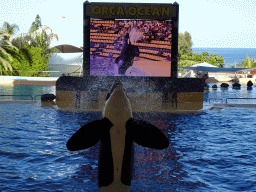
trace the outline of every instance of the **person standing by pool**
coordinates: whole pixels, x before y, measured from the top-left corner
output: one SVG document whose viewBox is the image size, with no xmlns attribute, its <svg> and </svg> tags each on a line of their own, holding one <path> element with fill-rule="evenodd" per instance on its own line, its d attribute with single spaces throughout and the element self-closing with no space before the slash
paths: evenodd
<svg viewBox="0 0 256 192">
<path fill-rule="evenodd" d="M 116 64 L 117 62 L 120 67 L 118 71 L 119 74 L 124 76 L 125 73 L 127 69 L 133 65 L 134 57 L 139 57 L 139 50 L 137 46 L 133 45 L 134 41 L 132 43 L 131 40 L 129 33 L 126 33 L 124 40 L 123 48 L 122 48 L 120 56 L 116 59 Z"/>
</svg>

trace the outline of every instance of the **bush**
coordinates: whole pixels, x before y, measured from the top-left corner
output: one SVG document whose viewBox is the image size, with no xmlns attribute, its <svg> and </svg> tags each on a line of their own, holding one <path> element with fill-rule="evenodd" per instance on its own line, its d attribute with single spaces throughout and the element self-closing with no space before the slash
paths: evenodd
<svg viewBox="0 0 256 192">
<path fill-rule="evenodd" d="M 182 60 L 178 62 L 178 67 L 178 71 L 182 71 L 187 69 L 185 69 L 179 68 L 180 67 L 189 67 L 193 65 L 198 63 L 198 62 L 190 60 Z"/>
<path fill-rule="evenodd" d="M 27 59 L 24 56 L 22 52 L 18 51 L 15 50 L 7 47 L 3 48 L 12 56 L 13 60 L 14 61 L 9 60 L 9 58 L 5 55 L 1 54 L 2 57 L 8 61 L 11 65 L 13 69 L 13 72 L 3 72 L 3 75 L 11 75 L 15 76 L 24 75 L 28 75 L 23 72 L 15 71 L 16 70 L 26 70 L 27 67 L 29 67 L 29 63 Z"/>
<path fill-rule="evenodd" d="M 8 57 L 0 53 L 3 58 L 7 60 L 11 65 L 13 68 L 13 70 L 20 70 L 19 72 L 15 71 L 11 72 L 6 72 L 2 74 L 6 75 L 10 75 L 19 76 L 19 75 L 24 76 L 37 76 L 41 75 L 45 76 L 49 76 L 49 74 L 42 74 L 41 70 L 42 71 L 46 71 L 48 67 L 48 63 L 50 55 L 52 54 L 50 54 L 43 56 L 41 55 L 45 52 L 42 48 L 38 48 L 34 47 L 30 48 L 29 46 L 24 46 L 26 47 L 22 48 L 17 51 L 10 48 L 5 48 L 5 49 L 8 53 L 12 55 L 14 61 L 10 61 Z M 34 72 L 28 73 L 30 72 L 23 72 L 26 71 L 40 71 L 38 72 Z"/>
<path fill-rule="evenodd" d="M 44 50 L 42 48 L 36 47 L 31 47 L 33 48 L 29 49 L 29 55 L 31 59 L 31 64 L 30 62 L 31 68 L 30 66 L 30 71 L 42 71 L 47 70 L 48 66 L 48 62 L 49 60 L 50 54 L 43 57 L 42 56 L 43 52 L 44 54 Z M 31 75 L 34 76 L 38 76 L 39 72 L 31 72 Z"/>
<path fill-rule="evenodd" d="M 192 56 L 185 55 L 181 55 L 180 58 L 180 60 L 192 60 Z"/>
</svg>

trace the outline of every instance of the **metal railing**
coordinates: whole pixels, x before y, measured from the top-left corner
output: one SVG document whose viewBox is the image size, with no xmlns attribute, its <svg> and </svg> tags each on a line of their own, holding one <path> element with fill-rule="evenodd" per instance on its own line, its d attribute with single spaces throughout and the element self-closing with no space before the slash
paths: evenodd
<svg viewBox="0 0 256 192">
<path fill-rule="evenodd" d="M 247 100 L 252 99 L 256 99 L 256 98 L 226 98 L 226 103 L 227 105 L 227 100 L 230 99 L 238 99 Z"/>
<path fill-rule="evenodd" d="M 3 70 L 1 71 L 11 72 L 11 75 L 12 77 L 14 72 L 18 72 L 19 75 L 17 76 L 21 76 L 21 72 L 28 73 L 28 76 L 31 77 L 30 73 L 40 73 L 33 76 L 36 77 L 44 77 L 45 72 L 46 74 L 48 73 L 62 73 L 59 71 L 30 71 L 16 70 Z M 62 74 L 58 75 L 60 76 Z M 9 75 L 4 75 L 7 76 Z"/>
<path fill-rule="evenodd" d="M 223 99 L 213 98 L 209 98 L 208 101 L 209 99 L 209 104 L 211 100 L 221 100 L 221 103 L 223 103 Z"/>
<path fill-rule="evenodd" d="M 5 96 L 14 97 L 12 96 L 16 97 L 14 96 L 20 96 L 31 97 L 32 103 L 34 101 L 32 96 L 30 95 L 0 95 L 1 98 L 1 96 Z"/>
<path fill-rule="evenodd" d="M 41 95 L 35 95 L 34 101 L 35 100 L 36 102 L 36 98 L 39 96 L 43 96 Z"/>
<path fill-rule="evenodd" d="M 34 99 L 33 100 L 33 96 L 29 95 L 0 95 L 0 97 L 3 96 L 9 96 L 10 97 L 15 96 L 13 97 L 18 96 L 26 96 L 31 98 L 32 102 L 37 100 L 35 99 L 40 96 L 43 96 L 41 95 L 35 95 Z"/>
<path fill-rule="evenodd" d="M 19 75 L 17 76 L 21 76 L 20 72 L 23 72 L 28 73 L 28 76 L 31 77 L 30 73 L 38 73 L 40 74 L 32 75 L 34 77 L 45 77 L 44 73 L 45 75 L 45 73 L 50 76 L 49 72 L 50 73 L 60 73 L 56 76 L 60 76 L 59 77 L 63 75 L 69 76 L 71 75 L 72 77 L 72 74 L 79 74 L 80 77 L 83 73 L 83 71 L 81 67 L 80 69 L 78 69 L 72 72 L 68 73 L 66 73 L 66 74 L 60 71 L 31 71 L 15 70 L 3 70 L 1 71 L 11 72 L 11 76 L 13 76 L 13 72 L 17 71 Z M 7 76 L 9 75 L 5 75 L 3 76 Z"/>
</svg>

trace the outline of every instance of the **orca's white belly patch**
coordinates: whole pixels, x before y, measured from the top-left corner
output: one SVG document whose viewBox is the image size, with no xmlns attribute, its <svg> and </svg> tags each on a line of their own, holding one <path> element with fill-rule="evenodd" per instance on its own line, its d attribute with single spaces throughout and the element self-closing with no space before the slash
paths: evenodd
<svg viewBox="0 0 256 192">
<path fill-rule="evenodd" d="M 113 159 L 114 173 L 114 180 L 122 178 L 121 177 L 122 165 L 124 152 L 125 146 L 125 139 L 126 131 L 123 131 L 126 129 L 121 129 L 115 126 L 113 126 L 110 131 L 111 147 L 112 155 Z"/>
</svg>

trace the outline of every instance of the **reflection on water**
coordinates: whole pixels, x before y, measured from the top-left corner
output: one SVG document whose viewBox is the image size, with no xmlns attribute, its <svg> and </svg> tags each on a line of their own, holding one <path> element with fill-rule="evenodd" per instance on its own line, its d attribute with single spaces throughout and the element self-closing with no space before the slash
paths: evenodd
<svg viewBox="0 0 256 192">
<path fill-rule="evenodd" d="M 0 84 L 0 95 L 31 95 L 34 99 L 36 95 L 49 94 L 56 94 L 56 87 L 54 86 L 33 85 L 22 85 L 4 84 Z M 13 100 L 17 100 L 32 99 L 29 97 L 0 97 L 1 100 L 9 100 L 9 99 Z M 37 99 L 38 101 L 40 97 L 37 97 Z"/>
<path fill-rule="evenodd" d="M 254 132 L 256 124 L 256 108 L 238 108 L 234 107 L 194 114 L 138 113 L 133 113 L 134 119 L 144 119 L 159 127 L 165 135 L 169 138 L 170 144 L 168 148 L 163 150 L 156 150 L 143 147 L 135 144 L 135 155 L 134 170 L 131 191 L 217 191 L 256 191 L 255 183 L 256 177 L 255 173 L 256 139 Z M 58 111 L 55 107 L 41 107 L 41 102 L 34 104 L 0 104 L 0 170 L 1 174 L 0 183 L 0 191 L 97 191 L 98 159 L 99 152 L 98 150 L 99 144 L 83 151 L 69 152 L 66 148 L 66 143 L 72 134 L 87 122 L 102 118 L 100 113 L 75 113 Z M 250 97 L 255 97 L 255 87 L 249 91 L 243 88 L 239 90 L 210 90 L 207 98 Z M 27 90 L 26 94 L 54 93 L 53 89 L 45 89 L 40 86 L 34 89 Z M 4 94 L 10 94 L 7 90 L 21 94 L 21 89 L 6 88 Z"/>
</svg>

